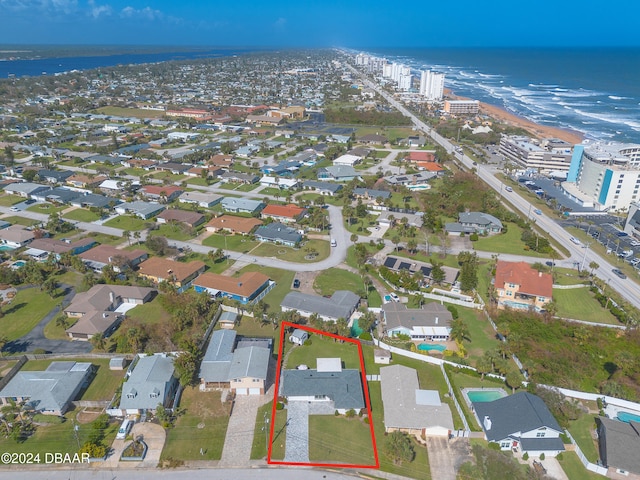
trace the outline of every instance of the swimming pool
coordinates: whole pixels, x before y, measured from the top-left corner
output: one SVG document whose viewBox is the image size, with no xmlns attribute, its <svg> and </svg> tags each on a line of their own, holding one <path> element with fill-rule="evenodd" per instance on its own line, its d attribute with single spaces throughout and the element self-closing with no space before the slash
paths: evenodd
<svg viewBox="0 0 640 480">
<path fill-rule="evenodd" d="M 438 344 L 434 344 L 422 343 L 417 346 L 417 349 L 423 351 L 436 350 L 440 352 L 442 352 L 447 349 L 445 345 Z"/>
<path fill-rule="evenodd" d="M 627 412 L 621 411 L 617 413 L 617 419 L 623 422 L 629 423 L 630 421 L 639 422 L 640 424 L 640 415 L 632 414 Z"/>
<path fill-rule="evenodd" d="M 24 267 L 22 266 L 26 265 L 26 262 L 22 260 L 18 260 L 13 263 L 12 266 L 19 268 Z"/>
<path fill-rule="evenodd" d="M 363 330 L 359 327 L 358 323 L 358 319 L 354 319 L 350 329 L 350 333 L 351 337 L 355 337 L 355 338 L 359 337 L 362 332 L 363 334 Z"/>
<path fill-rule="evenodd" d="M 503 389 L 499 388 L 480 389 L 476 388 L 466 388 L 461 391 L 467 400 L 469 405 L 475 402 L 479 403 L 490 402 L 507 396 L 507 393 Z"/>
</svg>

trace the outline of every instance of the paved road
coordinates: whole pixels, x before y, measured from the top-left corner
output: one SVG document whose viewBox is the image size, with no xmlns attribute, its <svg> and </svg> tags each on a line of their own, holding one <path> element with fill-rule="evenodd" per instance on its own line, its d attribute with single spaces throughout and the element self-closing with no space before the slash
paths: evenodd
<svg viewBox="0 0 640 480">
<path fill-rule="evenodd" d="M 468 169 L 476 168 L 479 177 L 509 202 L 524 215 L 529 215 L 532 209 L 532 205 L 515 191 L 511 192 L 504 191 L 502 182 L 496 178 L 490 167 L 479 165 L 474 165 L 474 161 L 469 157 L 463 154 L 455 152 L 455 147 L 451 142 L 440 135 L 379 86 L 371 81 L 350 65 L 346 64 L 353 73 L 362 78 L 365 84 L 376 91 L 398 110 L 406 116 L 410 118 L 417 127 L 429 135 L 435 141 L 452 154 Z M 546 232 L 569 250 L 572 258 L 587 265 L 593 260 L 601 266 L 594 273 L 607 283 L 636 308 L 640 308 L 640 286 L 628 279 L 624 280 L 619 278 L 612 274 L 613 265 L 604 258 L 590 250 L 586 251 L 570 241 L 571 235 L 567 232 L 552 219 L 546 215 L 536 215 L 535 222 L 540 229 Z"/>
<path fill-rule="evenodd" d="M 44 328 L 61 310 L 60 306 L 56 306 L 28 333 L 20 338 L 8 343 L 4 346 L 3 351 L 11 354 L 25 352 L 31 352 L 37 349 L 42 349 L 48 352 L 55 353 L 63 353 L 76 354 L 87 353 L 91 351 L 93 347 L 89 342 L 58 340 L 47 339 L 44 335 Z M 64 290 L 64 297 L 61 303 L 64 308 L 69 304 L 75 295 L 75 290 L 69 285 L 63 284 L 59 287 Z"/>
</svg>

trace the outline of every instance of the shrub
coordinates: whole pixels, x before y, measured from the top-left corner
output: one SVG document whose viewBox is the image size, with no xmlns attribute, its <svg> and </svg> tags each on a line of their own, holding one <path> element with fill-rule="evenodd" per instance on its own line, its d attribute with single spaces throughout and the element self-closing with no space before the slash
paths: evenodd
<svg viewBox="0 0 640 480">
<path fill-rule="evenodd" d="M 564 433 L 560 433 L 559 438 L 562 440 L 563 444 L 571 444 L 571 441 L 568 435 Z"/>
<path fill-rule="evenodd" d="M 304 346 L 308 346 L 312 345 L 312 343 L 311 339 L 307 339 L 306 341 L 305 339 Z"/>
<path fill-rule="evenodd" d="M 544 460 L 545 458 L 545 454 L 543 453 L 541 453 L 540 458 L 539 456 L 540 460 Z"/>
<path fill-rule="evenodd" d="M 348 418 L 353 418 L 356 414 L 355 410 L 353 409 L 348 409 L 350 410 L 346 411 L 345 416 Z"/>
<path fill-rule="evenodd" d="M 555 458 L 559 461 L 562 461 L 563 460 L 563 456 L 562 452 L 561 452 L 557 454 Z"/>
<path fill-rule="evenodd" d="M 529 454 L 526 452 L 525 452 L 522 457 L 522 459 L 526 461 L 527 460 L 529 459 Z"/>
<path fill-rule="evenodd" d="M 472 242 L 475 242 L 479 240 L 479 237 L 477 233 L 473 233 L 469 236 L 469 240 Z"/>
<path fill-rule="evenodd" d="M 501 448 L 499 444 L 495 442 L 489 442 L 488 447 L 488 448 L 492 450 L 499 451 L 501 450 Z"/>
<path fill-rule="evenodd" d="M 276 406 L 276 410 L 278 410 L 279 411 L 284 409 L 284 404 L 281 402 L 277 402 Z"/>
<path fill-rule="evenodd" d="M 370 422 L 368 415 L 367 417 L 365 417 L 363 421 L 364 421 L 364 423 L 368 425 Z"/>
<path fill-rule="evenodd" d="M 372 339 L 372 335 L 368 332 L 364 332 L 360 334 L 359 338 L 366 341 L 371 341 Z"/>
</svg>

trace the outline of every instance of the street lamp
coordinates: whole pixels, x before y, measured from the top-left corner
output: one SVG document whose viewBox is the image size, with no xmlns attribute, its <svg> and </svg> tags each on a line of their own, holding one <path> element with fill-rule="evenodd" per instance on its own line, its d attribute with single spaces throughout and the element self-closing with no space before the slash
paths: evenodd
<svg viewBox="0 0 640 480">
<path fill-rule="evenodd" d="M 581 266 L 580 271 L 583 271 L 584 270 L 587 253 L 591 243 L 590 242 L 586 242 L 588 243 L 585 243 L 585 248 L 582 262 Z"/>
</svg>

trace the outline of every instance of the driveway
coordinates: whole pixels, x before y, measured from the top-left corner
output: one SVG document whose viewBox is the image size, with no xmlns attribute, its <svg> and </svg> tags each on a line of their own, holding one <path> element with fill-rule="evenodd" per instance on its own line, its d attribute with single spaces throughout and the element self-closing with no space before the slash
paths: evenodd
<svg viewBox="0 0 640 480">
<path fill-rule="evenodd" d="M 456 480 L 456 472 L 462 463 L 471 459 L 469 441 L 465 438 L 455 438 L 450 440 L 445 437 L 427 437 L 427 445 L 431 477 L 440 480 Z"/>
<path fill-rule="evenodd" d="M 111 446 L 111 455 L 103 462 L 97 462 L 91 465 L 99 469 L 111 469 L 120 467 L 125 468 L 157 468 L 162 450 L 164 446 L 166 435 L 164 428 L 157 424 L 148 422 L 136 423 L 131 430 L 131 435 L 134 439 L 140 437 L 147 445 L 148 449 L 145 458 L 142 462 L 120 462 L 120 457 L 125 448 L 131 443 L 131 440 L 121 440 L 115 439 Z"/>
<path fill-rule="evenodd" d="M 274 397 L 268 393 L 264 395 L 258 395 L 236 396 L 228 425 L 224 444 L 221 459 L 219 463 L 219 467 L 249 467 L 254 433 L 255 423 L 259 407 Z"/>
<path fill-rule="evenodd" d="M 309 403 L 306 401 L 289 401 L 287 405 L 287 424 L 284 462 L 294 462 L 309 463 L 309 423 L 308 419 L 309 413 Z"/>
</svg>

